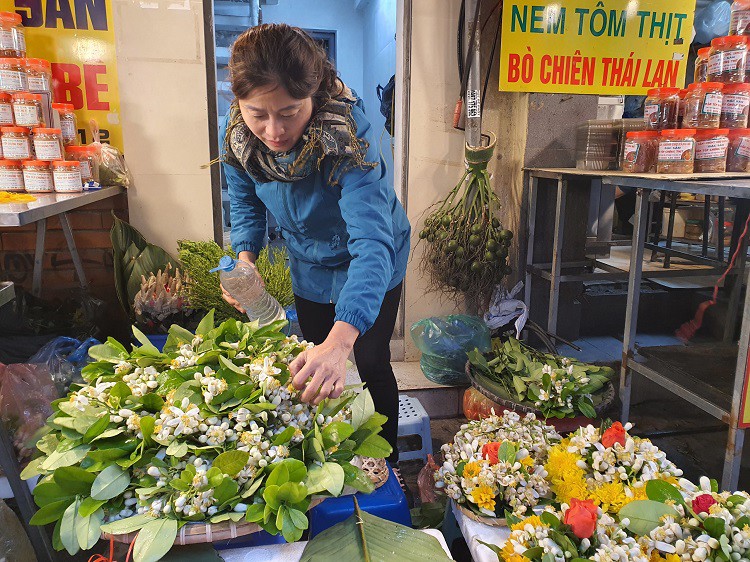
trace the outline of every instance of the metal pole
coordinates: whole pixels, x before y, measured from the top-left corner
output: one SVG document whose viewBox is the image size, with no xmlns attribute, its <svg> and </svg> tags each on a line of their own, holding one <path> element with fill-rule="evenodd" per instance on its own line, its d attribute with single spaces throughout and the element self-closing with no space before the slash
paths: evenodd
<svg viewBox="0 0 750 562">
<path fill-rule="evenodd" d="M 465 138 L 468 145 L 474 147 L 481 146 L 481 102 L 480 97 L 481 93 L 480 40 L 480 33 L 479 24 L 482 20 L 478 4 L 482 0 L 467 0 L 465 4 L 465 20 L 464 29 L 467 51 L 470 55 L 470 69 L 466 87 L 465 98 L 466 119 L 465 124 Z M 472 31 L 476 14 L 477 26 L 472 45 L 471 41 Z"/>
</svg>

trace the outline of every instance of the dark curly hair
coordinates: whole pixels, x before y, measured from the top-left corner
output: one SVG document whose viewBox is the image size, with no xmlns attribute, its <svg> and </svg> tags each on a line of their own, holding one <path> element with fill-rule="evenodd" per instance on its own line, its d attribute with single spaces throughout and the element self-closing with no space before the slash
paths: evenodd
<svg viewBox="0 0 750 562">
<path fill-rule="evenodd" d="M 312 98 L 315 109 L 319 108 L 330 99 L 339 95 L 343 87 L 335 69 L 322 48 L 308 35 L 301 29 L 284 24 L 264 24 L 249 29 L 239 36 L 232 46 L 228 68 L 232 92 L 237 99 L 247 98 L 255 88 L 272 85 L 282 85 L 294 99 Z"/>
</svg>

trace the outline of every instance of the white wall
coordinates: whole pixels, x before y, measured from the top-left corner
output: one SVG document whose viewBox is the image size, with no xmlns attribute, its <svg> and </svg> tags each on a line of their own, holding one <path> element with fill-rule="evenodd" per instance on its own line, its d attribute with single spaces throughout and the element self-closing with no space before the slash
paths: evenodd
<svg viewBox="0 0 750 562">
<path fill-rule="evenodd" d="M 213 239 L 213 223 L 210 174 L 208 170 L 201 170 L 200 165 L 209 162 L 205 53 L 203 37 L 202 0 L 152 0 L 138 3 L 127 0 L 113 0 L 121 113 L 123 121 L 124 150 L 135 181 L 128 193 L 130 220 L 150 242 L 161 246 L 176 255 L 177 239 Z"/>
<path fill-rule="evenodd" d="M 278 5 L 262 5 L 262 23 L 286 23 L 294 26 L 308 29 L 335 30 L 337 34 L 337 44 L 336 48 L 337 68 L 343 80 L 361 96 L 363 90 L 362 71 L 363 49 L 362 33 L 363 21 L 361 13 L 355 10 L 353 0 L 279 0 Z"/>
</svg>

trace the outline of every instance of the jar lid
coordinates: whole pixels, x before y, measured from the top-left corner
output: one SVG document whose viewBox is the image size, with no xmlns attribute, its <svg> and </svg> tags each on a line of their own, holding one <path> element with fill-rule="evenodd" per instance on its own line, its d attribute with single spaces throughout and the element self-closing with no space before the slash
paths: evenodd
<svg viewBox="0 0 750 562">
<path fill-rule="evenodd" d="M 712 47 L 734 47 L 747 44 L 747 37 L 743 35 L 734 35 L 730 36 L 718 37 L 711 41 Z"/>
<path fill-rule="evenodd" d="M 15 58 L 9 58 L 5 57 L 7 58 L 0 58 L 0 64 L 11 65 L 21 66 L 23 63 L 23 59 Z"/>
<path fill-rule="evenodd" d="M 25 61 L 27 67 L 40 68 L 51 72 L 51 64 L 49 60 L 38 58 L 26 58 Z"/>
<path fill-rule="evenodd" d="M 631 131 L 626 133 L 626 138 L 654 138 L 658 137 L 659 133 L 658 131 Z"/>
<path fill-rule="evenodd" d="M 669 138 L 682 138 L 693 137 L 696 133 L 696 129 L 667 129 L 661 131 L 661 136 Z"/>
<path fill-rule="evenodd" d="M 691 91 L 696 89 L 705 90 L 723 90 L 725 84 L 720 82 L 695 82 L 688 85 L 688 90 Z"/>
<path fill-rule="evenodd" d="M 17 160 L 12 160 L 0 159 L 0 167 L 19 167 L 21 166 L 21 162 Z"/>
<path fill-rule="evenodd" d="M 16 92 L 11 95 L 13 100 L 29 100 L 42 101 L 42 94 L 35 94 L 28 92 Z"/>
<path fill-rule="evenodd" d="M 681 89 L 678 95 L 681 99 L 685 97 L 687 94 L 688 90 L 686 87 L 685 89 Z"/>
<path fill-rule="evenodd" d="M 49 167 L 50 163 L 48 161 L 36 160 L 28 160 L 22 162 L 23 167 L 31 166 L 42 167 Z"/>
<path fill-rule="evenodd" d="M 31 130 L 35 134 L 60 135 L 62 134 L 61 129 L 53 128 L 35 128 Z"/>
<path fill-rule="evenodd" d="M 52 166 L 55 167 L 68 167 L 72 168 L 74 167 L 79 168 L 81 164 L 77 161 L 56 160 L 58 161 L 52 161 Z"/>
<path fill-rule="evenodd" d="M 74 111 L 74 107 L 73 104 L 63 103 L 53 103 L 52 105 L 53 109 L 63 112 L 70 112 Z"/>
<path fill-rule="evenodd" d="M 20 25 L 22 21 L 21 15 L 13 12 L 0 12 L 0 21 L 11 22 L 15 25 Z"/>
<path fill-rule="evenodd" d="M 10 102 L 12 99 L 12 95 L 9 93 L 0 91 L 0 101 L 5 102 Z"/>
<path fill-rule="evenodd" d="M 8 127 L 1 127 L 0 129 L 0 133 L 24 133 L 28 134 L 29 133 L 29 129 L 25 127 L 10 126 Z"/>
<path fill-rule="evenodd" d="M 730 94 L 738 92 L 750 92 L 750 83 L 738 83 L 734 84 L 726 84 L 723 91 L 726 94 Z"/>
<path fill-rule="evenodd" d="M 664 97 L 671 96 L 679 94 L 680 88 L 654 88 L 647 91 L 649 97 Z"/>
<path fill-rule="evenodd" d="M 696 138 L 708 138 L 718 136 L 727 136 L 729 132 L 729 128 L 724 128 L 722 129 L 703 129 L 697 130 L 696 135 L 695 133 Z"/>
<path fill-rule="evenodd" d="M 700 58 L 707 58 L 709 55 L 711 48 L 712 47 L 704 47 L 697 50 L 697 56 Z"/>
<path fill-rule="evenodd" d="M 65 148 L 66 152 L 73 153 L 88 153 L 97 154 L 99 151 L 99 147 L 92 145 L 70 145 Z"/>
<path fill-rule="evenodd" d="M 732 137 L 741 136 L 749 136 L 750 138 L 750 128 L 739 128 L 737 129 L 730 129 L 728 135 L 728 136 Z"/>
</svg>

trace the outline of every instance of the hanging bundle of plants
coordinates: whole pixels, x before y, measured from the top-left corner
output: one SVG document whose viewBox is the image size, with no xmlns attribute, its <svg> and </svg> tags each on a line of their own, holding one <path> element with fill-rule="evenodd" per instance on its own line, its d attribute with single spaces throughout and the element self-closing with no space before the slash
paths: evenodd
<svg viewBox="0 0 750 562">
<path fill-rule="evenodd" d="M 455 296 L 463 295 L 483 307 L 488 303 L 495 285 L 512 272 L 508 262 L 509 249 L 513 236 L 511 231 L 503 227 L 498 216 L 500 203 L 491 186 L 487 165 L 494 151 L 496 139 L 493 134 L 487 147 L 472 147 L 467 144 L 465 150 L 467 168 L 465 174 L 444 200 L 428 217 L 419 236 L 427 244 L 422 259 L 421 268 L 429 277 L 431 289 Z"/>
</svg>

